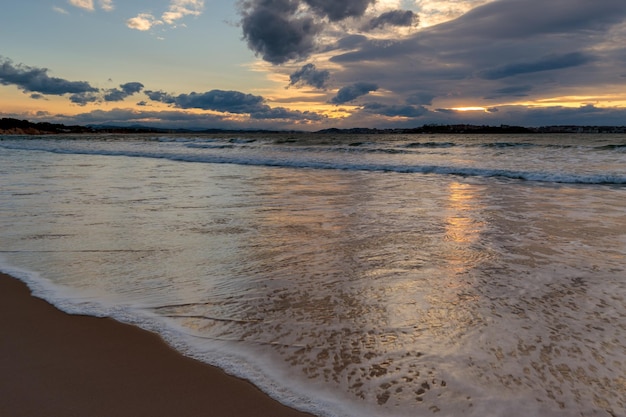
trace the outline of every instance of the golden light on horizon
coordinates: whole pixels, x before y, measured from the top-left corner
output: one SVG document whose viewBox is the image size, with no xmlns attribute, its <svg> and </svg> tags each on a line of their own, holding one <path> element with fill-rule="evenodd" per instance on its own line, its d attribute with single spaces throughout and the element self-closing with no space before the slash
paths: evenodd
<svg viewBox="0 0 626 417">
<path fill-rule="evenodd" d="M 533 108 L 564 107 L 571 108 L 578 108 L 592 105 L 599 108 L 613 108 L 626 107 L 626 96 L 622 94 L 605 94 L 601 95 L 579 95 L 557 96 L 538 98 L 531 100 L 498 103 L 489 107 L 519 106 Z"/>
<path fill-rule="evenodd" d="M 449 109 L 451 110 L 464 112 L 473 111 L 479 111 L 488 112 L 488 109 L 484 107 L 478 106 L 469 106 L 467 107 L 454 107 Z"/>
</svg>

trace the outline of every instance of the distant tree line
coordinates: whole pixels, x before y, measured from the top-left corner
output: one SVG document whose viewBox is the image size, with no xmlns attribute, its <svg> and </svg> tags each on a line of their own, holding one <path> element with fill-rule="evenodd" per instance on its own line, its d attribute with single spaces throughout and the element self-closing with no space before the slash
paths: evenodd
<svg viewBox="0 0 626 417">
<path fill-rule="evenodd" d="M 451 125 L 435 124 L 426 124 L 420 127 L 410 128 L 399 128 L 381 129 L 359 128 L 340 129 L 334 128 L 322 130 L 316 133 L 349 134 L 523 134 L 548 133 L 626 133 L 626 126 L 592 126 L 570 125 L 558 125 L 538 127 L 529 127 L 505 125 L 496 126 L 482 125 L 458 124 Z"/>
<path fill-rule="evenodd" d="M 383 129 L 369 128 L 356 128 L 342 129 L 334 128 L 321 130 L 314 133 L 327 134 L 476 134 L 519 134 L 542 133 L 626 133 L 626 126 L 581 126 L 575 125 L 561 126 L 528 127 L 504 125 L 497 126 L 460 124 L 447 125 L 435 124 L 426 124 L 420 127 Z M 74 125 L 70 126 L 44 122 L 35 123 L 25 120 L 20 120 L 12 118 L 1 118 L 0 123 L 0 134 L 25 134 L 34 135 L 72 133 L 209 133 L 286 133 L 286 131 L 254 130 L 190 129 L 172 129 L 141 126 L 122 127 L 101 125 L 97 126 L 84 126 Z M 300 133 L 295 131 L 288 131 L 292 133 Z"/>
</svg>

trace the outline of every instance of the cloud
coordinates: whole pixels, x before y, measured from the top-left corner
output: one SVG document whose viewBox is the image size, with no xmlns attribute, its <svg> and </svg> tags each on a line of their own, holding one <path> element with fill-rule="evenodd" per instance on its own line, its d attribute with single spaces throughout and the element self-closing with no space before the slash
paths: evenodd
<svg viewBox="0 0 626 417">
<path fill-rule="evenodd" d="M 26 66 L 21 64 L 15 65 L 11 60 L 0 57 L 0 85 L 15 85 L 23 91 L 31 94 L 32 99 L 43 99 L 45 95 L 68 95 L 69 100 L 76 105 L 83 106 L 91 103 L 118 102 L 143 91 L 150 100 L 167 104 L 180 109 L 196 109 L 212 111 L 220 114 L 205 114 L 199 119 L 198 115 L 192 117 L 205 123 L 210 120 L 218 122 L 230 120 L 233 114 L 246 116 L 242 119 L 238 116 L 238 120 L 256 120 L 259 126 L 271 127 L 270 123 L 277 123 L 284 126 L 304 124 L 324 119 L 324 116 L 312 111 L 300 111 L 279 107 L 270 107 L 263 97 L 236 91 L 214 90 L 206 92 L 174 95 L 160 90 L 144 90 L 144 85 L 138 81 L 121 84 L 118 88 L 106 89 L 93 88 L 88 82 L 74 82 L 48 76 L 48 69 L 44 69 Z M 97 119 L 97 115 L 108 115 L 124 114 L 134 121 L 138 112 L 117 110 L 109 112 L 97 111 L 89 113 L 91 120 Z M 163 116 L 174 115 L 183 119 L 190 117 L 184 112 L 155 112 Z M 140 105 L 144 107 L 148 104 L 143 100 Z M 173 119 L 164 119 L 163 123 Z M 234 126 L 236 122 L 227 122 Z M 149 112 L 141 112 L 145 116 Z M 241 126 L 246 125 L 241 121 Z"/>
<path fill-rule="evenodd" d="M 113 0 L 99 0 L 99 3 L 101 8 L 106 11 L 110 11 L 114 10 L 114 7 Z"/>
<path fill-rule="evenodd" d="M 146 31 L 150 30 L 153 26 L 163 24 L 163 22 L 157 19 L 152 15 L 148 13 L 140 13 L 139 15 L 133 18 L 128 19 L 126 23 L 128 28 L 137 30 L 142 31 Z"/>
<path fill-rule="evenodd" d="M 502 65 L 486 70 L 480 72 L 479 76 L 486 79 L 493 80 L 502 78 L 511 77 L 516 75 L 560 69 L 579 66 L 592 62 L 594 58 L 588 54 L 576 52 L 565 54 L 552 54 L 532 61 L 513 63 Z"/>
<path fill-rule="evenodd" d="M 243 93 L 235 91 L 212 90 L 204 93 L 198 93 L 182 94 L 176 97 L 175 104 L 179 107 L 184 109 L 195 108 L 222 112 L 239 113 L 254 113 L 265 109 L 264 101 L 263 97 Z"/>
<path fill-rule="evenodd" d="M 605 29 L 608 24 L 619 22 L 623 19 L 626 3 L 620 0 L 604 0 L 600 2 L 591 2 L 583 0 L 552 0 L 548 2 L 537 0 L 502 0 L 490 2 L 484 5 L 473 9 L 458 19 L 438 26 L 436 30 L 442 34 L 462 31 L 468 36 L 476 36 L 500 39 L 523 38 L 530 39 L 534 36 L 545 34 L 556 34 L 577 31 L 584 27 L 590 30 Z"/>
<path fill-rule="evenodd" d="M 303 112 L 299 111 L 295 111 L 280 107 L 273 108 L 266 104 L 263 97 L 236 91 L 213 90 L 202 93 L 193 92 L 188 94 L 173 95 L 162 91 L 153 91 L 149 90 L 144 92 L 151 100 L 168 104 L 181 109 L 198 109 L 215 111 L 216 112 L 238 114 L 248 114 L 251 119 L 275 119 L 290 120 L 295 123 L 306 121 L 315 121 L 320 120 L 324 117 L 316 113 L 308 111 Z"/>
<path fill-rule="evenodd" d="M 95 11 L 95 5 L 94 0 L 68 0 L 69 4 L 78 8 L 90 11 Z M 113 0 L 99 0 L 98 3 L 101 9 L 106 11 L 110 11 L 114 10 Z"/>
<path fill-rule="evenodd" d="M 430 123 L 456 123 L 487 124 L 491 125 L 502 124 L 521 126 L 542 126 L 561 125 L 596 126 L 600 125 L 613 126 L 621 126 L 626 115 L 626 109 L 614 107 L 602 108 L 591 105 L 585 105 L 578 107 L 565 107 L 561 106 L 543 107 L 529 107 L 518 105 L 500 106 L 487 112 L 483 111 L 469 112 L 452 111 L 446 112 L 440 111 L 427 114 Z"/>
<path fill-rule="evenodd" d="M 291 128 L 324 118 L 314 113 L 285 111 L 279 108 L 275 111 L 256 118 L 234 119 L 225 114 L 201 114 L 190 112 L 174 110 L 168 111 L 140 110 L 116 108 L 111 110 L 96 110 L 75 115 L 55 115 L 43 114 L 38 117 L 39 120 L 59 123 L 84 125 L 93 124 L 99 124 L 125 126 L 142 125 L 169 128 L 176 126 L 182 128 L 198 129 L 207 128 L 236 129 L 266 129 Z M 33 115 L 20 115 L 13 114 L 5 116 L 33 119 Z"/>
<path fill-rule="evenodd" d="M 265 110 L 257 112 L 251 114 L 250 117 L 257 120 L 261 119 L 276 120 L 289 120 L 295 123 L 298 123 L 306 121 L 319 121 L 325 118 L 325 117 L 317 113 L 309 111 L 294 111 L 282 107 L 270 108 L 268 105 Z"/>
<path fill-rule="evenodd" d="M 419 22 L 419 16 L 412 11 L 404 10 L 394 10 L 383 13 L 377 17 L 370 20 L 362 29 L 367 31 L 388 26 L 405 27 L 416 26 Z"/>
<path fill-rule="evenodd" d="M 94 87 L 84 81 L 70 81 L 48 75 L 48 69 L 31 67 L 21 64 L 13 64 L 12 60 L 0 58 L 0 85 L 14 85 L 26 93 L 31 93 L 31 99 L 42 99 L 44 95 L 55 95 L 59 96 L 68 95 L 71 102 L 82 106 L 90 103 L 101 102 L 121 101 L 134 94 L 141 92 L 144 86 L 138 82 L 131 82 L 120 85 L 119 89 L 102 90 Z"/>
<path fill-rule="evenodd" d="M 146 91 L 145 93 L 151 100 L 173 105 L 176 107 L 184 109 L 190 109 L 194 108 L 199 109 L 241 114 L 242 113 L 254 113 L 265 109 L 264 98 L 259 96 L 233 91 L 213 90 L 205 93 L 199 93 L 193 92 L 189 94 L 181 94 L 176 96 L 160 91 Z"/>
<path fill-rule="evenodd" d="M 19 64 L 15 66 L 10 59 L 0 59 L 0 84 L 5 85 L 15 85 L 23 91 L 51 95 L 79 94 L 92 93 L 100 91 L 92 86 L 87 82 L 83 81 L 70 81 L 59 78 L 49 76 L 47 68 L 37 68 Z"/>
<path fill-rule="evenodd" d="M 88 92 L 82 92 L 80 93 L 72 94 L 70 97 L 70 101 L 75 104 L 82 106 L 84 106 L 90 103 L 99 102 L 99 97 L 97 94 Z"/>
<path fill-rule="evenodd" d="M 419 92 L 413 94 L 408 97 L 407 97 L 406 101 L 408 104 L 419 105 L 431 105 L 434 97 L 434 95 L 430 93 L 424 92 Z"/>
<path fill-rule="evenodd" d="M 200 16 L 204 9 L 204 0 L 171 0 L 168 10 L 163 13 L 160 19 L 156 18 L 152 13 L 140 13 L 135 17 L 129 19 L 125 22 L 128 28 L 143 31 L 147 31 L 158 25 L 167 24 L 171 26 L 175 26 L 177 22 L 187 16 Z"/>
<path fill-rule="evenodd" d="M 197 16 L 201 15 L 204 8 L 204 0 L 172 0 L 168 10 L 162 16 L 162 20 L 166 23 L 172 25 L 177 21 L 189 15 L 193 16 Z"/>
<path fill-rule="evenodd" d="M 68 11 L 60 7 L 54 5 L 53 10 L 56 12 L 60 14 L 68 15 L 69 13 Z"/>
<path fill-rule="evenodd" d="M 330 102 L 334 104 L 343 104 L 354 100 L 359 97 L 367 94 L 370 92 L 378 90 L 378 85 L 371 83 L 363 82 L 359 82 L 354 84 L 346 86 L 340 89 L 335 97 L 332 98 Z"/>
<path fill-rule="evenodd" d="M 59 115 L 45 117 L 45 120 L 62 123 L 86 125 L 87 124 L 101 124 L 127 126 L 141 124 L 141 125 L 171 127 L 171 126 L 188 127 L 234 127 L 234 125 L 225 121 L 223 117 L 219 115 L 190 113 L 178 111 L 150 111 L 116 108 L 111 110 L 96 110 L 71 116 L 67 115 Z"/>
<path fill-rule="evenodd" d="M 339 21 L 351 17 L 359 17 L 363 15 L 368 7 L 376 2 L 376 0 L 344 0 L 340 1 L 334 0 L 304 0 L 305 3 L 309 5 L 313 11 L 322 16 L 326 17 L 331 21 Z"/>
<path fill-rule="evenodd" d="M 529 85 L 523 85 L 521 86 L 511 86 L 500 88 L 496 90 L 490 95 L 486 96 L 485 99 L 494 99 L 502 97 L 527 97 L 533 89 L 533 87 Z"/>
<path fill-rule="evenodd" d="M 424 106 L 404 105 L 389 105 L 373 102 L 375 103 L 366 103 L 363 107 L 364 111 L 375 114 L 390 117 L 394 117 L 417 118 L 429 112 Z"/>
<path fill-rule="evenodd" d="M 91 11 L 95 10 L 94 4 L 93 0 L 68 0 L 68 3 L 76 7 Z"/>
<path fill-rule="evenodd" d="M 404 103 L 442 107 L 458 105 L 469 106 L 493 106 L 494 98 L 524 97 L 524 102 L 545 100 L 551 97 L 597 95 L 599 91 L 615 91 L 615 86 L 623 84 L 623 79 L 619 79 L 625 61 L 623 44 L 626 39 L 626 2 L 619 0 L 608 0 L 594 3 L 581 0 L 498 0 L 480 6 L 453 20 L 437 25 L 423 28 L 406 35 L 396 32 L 395 28 L 383 26 L 367 36 L 348 35 L 323 50 L 324 54 L 311 57 L 321 63 L 327 56 L 333 67 L 333 83 L 348 85 L 355 79 L 375 83 L 385 90 L 389 105 L 403 106 Z M 383 29 L 386 36 L 374 37 Z"/>
<path fill-rule="evenodd" d="M 290 75 L 290 86 L 301 86 L 306 85 L 314 87 L 318 89 L 324 89 L 328 80 L 330 77 L 330 72 L 327 70 L 317 70 L 315 65 L 311 63 L 305 65 Z"/>
<path fill-rule="evenodd" d="M 523 126 L 574 125 L 622 125 L 626 117 L 626 109 L 617 107 L 603 108 L 587 105 L 575 108 L 558 106 L 546 108 L 529 108 L 525 106 L 501 106 L 485 111 L 457 111 L 446 109 L 435 111 L 423 110 L 423 114 L 419 115 L 419 106 L 414 113 L 399 110 L 402 106 L 396 107 L 377 103 L 368 103 L 369 108 L 364 107 L 350 117 L 342 120 L 333 119 L 330 126 L 337 127 L 373 126 L 386 127 L 416 127 L 426 124 L 455 124 L 459 123 L 495 125 L 505 124 Z M 184 128 L 262 129 L 321 128 L 324 121 L 331 121 L 317 114 L 309 115 L 304 112 L 286 112 L 283 116 L 291 115 L 295 118 L 233 118 L 226 114 L 211 114 L 174 110 L 164 111 L 145 109 L 140 110 L 115 108 L 111 110 L 96 110 L 75 115 L 51 114 L 47 112 L 12 114 L 0 112 L 0 116 L 75 125 L 101 124 L 125 126 L 142 125 L 169 128 L 174 126 Z M 384 117 L 394 117 L 393 120 L 380 121 L 381 112 Z M 280 116 L 280 107 L 275 113 Z"/>
<path fill-rule="evenodd" d="M 111 89 L 106 91 L 104 95 L 104 101 L 111 102 L 122 101 L 128 97 L 140 92 L 141 92 L 144 87 L 144 85 L 138 82 L 131 82 L 120 85 L 120 89 Z"/>
<path fill-rule="evenodd" d="M 133 94 L 141 92 L 141 91 L 144 87 L 144 85 L 138 82 L 131 82 L 120 85 L 120 87 L 125 94 L 129 95 L 133 95 Z"/>
<path fill-rule="evenodd" d="M 282 64 L 288 61 L 305 59 L 317 50 L 318 44 L 321 40 L 319 35 L 334 23 L 350 18 L 361 18 L 369 6 L 374 4 L 377 0 L 244 0 L 240 2 L 241 25 L 244 38 L 247 42 L 249 48 L 268 62 L 275 64 Z"/>
<path fill-rule="evenodd" d="M 168 93 L 162 91 L 146 90 L 144 93 L 153 101 L 160 102 L 168 104 L 175 104 L 176 98 Z"/>
<path fill-rule="evenodd" d="M 280 64 L 289 60 L 305 58 L 315 50 L 315 37 L 321 30 L 321 26 L 310 16 L 297 16 L 298 2 L 291 0 L 252 0 L 243 3 L 241 11 L 243 17 L 241 23 L 244 38 L 247 42 L 248 47 L 267 61 L 274 64 Z"/>
</svg>

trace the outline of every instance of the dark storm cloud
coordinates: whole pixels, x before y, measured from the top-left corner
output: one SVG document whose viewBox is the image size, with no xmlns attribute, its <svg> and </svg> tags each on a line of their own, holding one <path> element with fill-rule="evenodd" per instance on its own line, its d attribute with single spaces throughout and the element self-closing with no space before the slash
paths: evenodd
<svg viewBox="0 0 626 417">
<path fill-rule="evenodd" d="M 289 60 L 305 58 L 313 52 L 315 47 L 315 37 L 321 30 L 321 26 L 310 16 L 301 16 L 296 14 L 298 7 L 298 2 L 293 0 L 251 0 L 242 3 L 241 12 L 243 17 L 241 22 L 244 38 L 248 42 L 248 47 L 267 61 L 274 64 L 280 64 Z"/>
<path fill-rule="evenodd" d="M 104 101 L 111 102 L 122 101 L 128 97 L 140 92 L 144 87 L 144 85 L 138 82 L 131 82 L 120 85 L 120 89 L 113 89 L 107 90 L 104 96 Z"/>
<path fill-rule="evenodd" d="M 318 89 L 324 89 L 330 77 L 330 72 L 327 70 L 318 70 L 314 64 L 310 63 L 305 65 L 290 75 L 290 86 L 295 86 L 306 85 L 314 87 Z"/>
<path fill-rule="evenodd" d="M 27 66 L 20 64 L 14 65 L 11 60 L 0 58 L 0 84 L 5 85 L 14 85 L 26 92 L 33 92 L 48 95 L 82 94 L 87 93 L 98 92 L 97 88 L 92 87 L 89 83 L 81 81 L 70 81 L 59 78 L 49 76 L 47 68 L 39 68 Z"/>
<path fill-rule="evenodd" d="M 239 9 L 242 17 L 241 24 L 244 38 L 247 42 L 249 48 L 265 60 L 273 64 L 281 64 L 291 60 L 305 59 L 315 52 L 317 38 L 329 21 L 334 22 L 341 21 L 350 17 L 362 17 L 369 5 L 374 4 L 376 0 L 244 0 L 239 3 Z"/>
<path fill-rule="evenodd" d="M 479 77 L 490 80 L 494 80 L 502 78 L 511 77 L 516 75 L 560 69 L 579 66 L 587 64 L 595 59 L 590 55 L 578 52 L 573 53 L 549 55 L 536 60 L 525 62 L 510 63 L 479 72 Z"/>
<path fill-rule="evenodd" d="M 363 28 L 363 30 L 371 30 L 388 26 L 404 27 L 415 26 L 419 23 L 419 19 L 418 15 L 411 11 L 403 10 L 394 10 L 382 14 L 379 16 L 370 20 Z"/>
<path fill-rule="evenodd" d="M 359 97 L 367 94 L 370 92 L 378 90 L 378 85 L 371 83 L 364 82 L 361 82 L 346 86 L 340 89 L 335 97 L 332 98 L 330 102 L 334 104 L 343 104 L 354 100 Z"/>
<path fill-rule="evenodd" d="M 369 5 L 373 4 L 377 1 L 375 0 L 305 0 L 303 1 L 310 6 L 312 10 L 318 14 L 327 18 L 332 21 L 339 21 L 351 17 L 358 17 L 362 16 Z"/>
</svg>

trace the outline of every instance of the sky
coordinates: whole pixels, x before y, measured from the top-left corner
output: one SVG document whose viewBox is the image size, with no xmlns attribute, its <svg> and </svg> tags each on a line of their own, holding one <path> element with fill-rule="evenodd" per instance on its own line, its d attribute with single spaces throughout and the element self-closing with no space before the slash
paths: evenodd
<svg viewBox="0 0 626 417">
<path fill-rule="evenodd" d="M 556 125 L 626 125 L 626 0 L 129 0 L 5 0 L 0 7 L 0 116 L 67 124 L 239 129 L 317 130 L 335 127 L 403 128 L 434 124 L 472 124 L 537 126 Z"/>
</svg>

